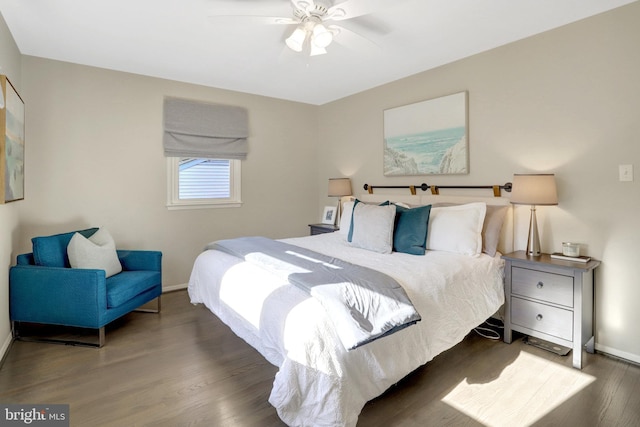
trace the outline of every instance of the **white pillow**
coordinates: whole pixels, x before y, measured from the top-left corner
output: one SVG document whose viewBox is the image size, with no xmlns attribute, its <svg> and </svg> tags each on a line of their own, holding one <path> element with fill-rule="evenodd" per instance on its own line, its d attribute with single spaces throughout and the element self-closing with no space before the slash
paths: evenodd
<svg viewBox="0 0 640 427">
<path fill-rule="evenodd" d="M 67 251 L 71 268 L 98 269 L 104 270 L 107 278 L 122 271 L 122 267 L 118 258 L 114 240 L 106 229 L 100 227 L 94 234 L 87 239 L 79 233 L 75 233 L 72 237 L 67 247 Z"/>
<path fill-rule="evenodd" d="M 431 210 L 427 235 L 426 250 L 439 250 L 469 255 L 479 255 L 482 251 L 482 231 L 486 210 L 486 204 L 482 202 L 444 207 L 436 207 Z"/>
<path fill-rule="evenodd" d="M 396 207 L 392 205 L 379 206 L 362 203 L 357 203 L 353 209 L 352 220 L 352 227 L 349 233 L 350 241 L 353 246 L 372 251 L 386 254 L 392 252 L 394 223 L 396 212 Z"/>
</svg>

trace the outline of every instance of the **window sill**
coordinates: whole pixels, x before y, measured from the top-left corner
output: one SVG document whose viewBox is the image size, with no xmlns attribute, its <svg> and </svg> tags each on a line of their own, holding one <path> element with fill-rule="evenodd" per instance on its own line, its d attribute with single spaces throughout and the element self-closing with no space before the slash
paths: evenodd
<svg viewBox="0 0 640 427">
<path fill-rule="evenodd" d="M 230 202 L 228 203 L 192 203 L 170 204 L 166 205 L 168 210 L 179 210 L 202 209 L 228 208 L 237 208 L 242 206 L 242 202 Z"/>
</svg>

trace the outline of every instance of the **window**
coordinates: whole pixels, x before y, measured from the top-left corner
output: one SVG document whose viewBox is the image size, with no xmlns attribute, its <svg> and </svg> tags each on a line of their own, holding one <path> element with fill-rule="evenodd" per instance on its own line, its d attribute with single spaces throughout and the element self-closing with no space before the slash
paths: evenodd
<svg viewBox="0 0 640 427">
<path fill-rule="evenodd" d="M 168 169 L 168 195 L 167 208 L 172 209 L 185 209 L 231 207 L 238 207 L 242 204 L 240 192 L 241 160 L 197 158 L 167 157 Z"/>
</svg>

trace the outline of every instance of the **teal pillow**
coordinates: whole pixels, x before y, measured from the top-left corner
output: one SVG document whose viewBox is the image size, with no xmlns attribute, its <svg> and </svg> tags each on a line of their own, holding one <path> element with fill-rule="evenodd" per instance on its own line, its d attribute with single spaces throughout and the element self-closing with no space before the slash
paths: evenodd
<svg viewBox="0 0 640 427">
<path fill-rule="evenodd" d="M 416 207 L 411 209 L 396 205 L 396 221 L 393 240 L 393 251 L 416 255 L 424 255 L 425 253 L 429 218 L 431 209 L 431 205 Z"/>
<path fill-rule="evenodd" d="M 32 245 L 35 264 L 39 266 L 54 267 L 70 267 L 67 251 L 67 247 L 71 239 L 76 231 L 54 235 L 32 238 Z M 77 232 L 88 238 L 96 232 L 99 228 L 92 228 L 83 230 Z"/>
</svg>

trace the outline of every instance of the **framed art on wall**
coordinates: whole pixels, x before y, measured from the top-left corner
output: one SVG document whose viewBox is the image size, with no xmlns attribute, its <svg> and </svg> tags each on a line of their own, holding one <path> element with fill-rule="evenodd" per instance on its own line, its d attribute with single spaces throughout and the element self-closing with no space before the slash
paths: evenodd
<svg viewBox="0 0 640 427">
<path fill-rule="evenodd" d="M 384 110 L 384 159 L 383 163 L 384 175 L 393 176 L 437 174 L 469 174 L 468 145 L 467 91 L 390 109 Z"/>
<path fill-rule="evenodd" d="M 0 144 L 0 182 L 3 195 L 0 202 L 5 203 L 24 199 L 24 182 L 25 112 L 24 102 L 6 76 L 2 75 L 0 79 L 0 88 L 4 96 L 4 108 L 0 108 L 0 134 L 2 138 Z"/>
</svg>

